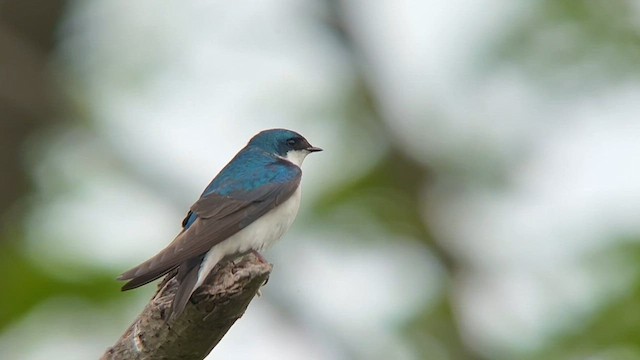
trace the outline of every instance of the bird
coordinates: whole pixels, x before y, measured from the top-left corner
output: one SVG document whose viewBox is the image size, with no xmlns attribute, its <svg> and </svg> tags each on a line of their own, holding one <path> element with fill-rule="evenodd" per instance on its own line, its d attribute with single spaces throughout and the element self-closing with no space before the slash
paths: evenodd
<svg viewBox="0 0 640 360">
<path fill-rule="evenodd" d="M 122 291 L 138 288 L 175 270 L 178 286 L 167 315 L 167 319 L 173 319 L 183 312 L 193 292 L 202 285 L 206 277 L 220 261 L 253 252 L 260 261 L 266 262 L 260 251 L 268 248 L 281 238 L 293 223 L 299 208 L 301 196 L 301 165 L 308 154 L 324 150 L 310 144 L 304 137 L 295 131 L 284 129 L 269 129 L 257 133 L 213 179 L 204 190 L 200 197 L 190 208 L 182 223 L 182 229 L 170 244 L 146 261 L 119 276 L 118 280 L 127 281 L 122 287 Z"/>
</svg>

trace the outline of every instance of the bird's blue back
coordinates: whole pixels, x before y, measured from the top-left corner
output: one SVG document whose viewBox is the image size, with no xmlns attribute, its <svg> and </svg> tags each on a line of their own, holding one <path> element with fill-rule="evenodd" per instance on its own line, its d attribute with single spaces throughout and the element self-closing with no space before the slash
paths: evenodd
<svg viewBox="0 0 640 360">
<path fill-rule="evenodd" d="M 220 196 L 239 196 L 246 195 L 259 188 L 266 185 L 281 184 L 296 180 L 301 174 L 300 168 L 258 147 L 249 145 L 241 150 L 220 172 L 210 183 L 205 189 L 201 196 L 201 198 L 214 194 Z M 186 230 L 197 218 L 196 213 L 191 213 L 183 226 Z"/>
</svg>

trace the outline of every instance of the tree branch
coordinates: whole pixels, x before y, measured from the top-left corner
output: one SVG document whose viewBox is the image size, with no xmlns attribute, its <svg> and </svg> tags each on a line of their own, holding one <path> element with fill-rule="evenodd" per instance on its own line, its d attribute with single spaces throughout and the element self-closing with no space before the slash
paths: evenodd
<svg viewBox="0 0 640 360">
<path fill-rule="evenodd" d="M 158 291 L 135 321 L 125 332 L 115 345 L 106 351 L 101 360 L 141 359 L 169 359 L 202 360 L 214 348 L 230 328 L 244 313 L 250 302 L 268 278 L 272 267 L 268 264 L 262 262 L 253 255 L 246 255 L 238 261 L 221 264 L 210 274 L 203 284 L 193 295 L 184 312 L 170 323 L 166 323 L 165 316 L 177 289 L 177 281 L 171 276 L 167 276 L 158 287 Z"/>
</svg>

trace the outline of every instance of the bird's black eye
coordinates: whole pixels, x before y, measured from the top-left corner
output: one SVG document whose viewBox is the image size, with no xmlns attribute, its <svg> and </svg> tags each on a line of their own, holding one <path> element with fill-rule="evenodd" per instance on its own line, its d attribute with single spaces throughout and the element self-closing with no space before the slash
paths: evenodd
<svg viewBox="0 0 640 360">
<path fill-rule="evenodd" d="M 287 140 L 287 145 L 291 146 L 293 147 L 297 142 L 295 138 L 292 138 Z"/>
</svg>

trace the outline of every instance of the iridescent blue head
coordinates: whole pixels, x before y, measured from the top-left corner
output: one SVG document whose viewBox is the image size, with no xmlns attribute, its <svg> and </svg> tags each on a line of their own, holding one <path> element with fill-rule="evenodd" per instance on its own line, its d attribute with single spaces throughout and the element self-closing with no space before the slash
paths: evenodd
<svg viewBox="0 0 640 360">
<path fill-rule="evenodd" d="M 286 159 L 299 166 L 307 155 L 312 152 L 322 151 L 322 149 L 311 145 L 303 136 L 293 131 L 285 129 L 269 129 L 261 132 L 256 135 L 249 141 L 248 146 L 260 148 L 265 151 Z"/>
</svg>

